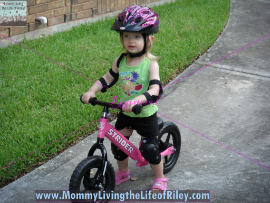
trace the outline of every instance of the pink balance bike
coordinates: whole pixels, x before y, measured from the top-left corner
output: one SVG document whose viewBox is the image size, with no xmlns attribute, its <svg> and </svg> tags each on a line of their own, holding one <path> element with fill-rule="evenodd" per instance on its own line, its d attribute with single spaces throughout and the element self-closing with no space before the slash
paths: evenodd
<svg viewBox="0 0 270 203">
<path fill-rule="evenodd" d="M 80 193 L 87 193 L 95 191 L 97 192 L 107 190 L 114 190 L 115 186 L 115 172 L 111 164 L 107 159 L 107 151 L 104 145 L 103 146 L 104 137 L 106 137 L 114 144 L 136 162 L 136 167 L 141 167 L 147 165 L 148 163 L 141 154 L 139 149 L 136 147 L 118 131 L 108 122 L 109 110 L 110 107 L 121 108 L 119 104 L 111 104 L 103 101 L 99 101 L 95 98 L 92 98 L 88 101 L 93 105 L 99 105 L 104 106 L 102 118 L 100 118 L 100 122 L 97 141 L 90 149 L 87 158 L 80 162 L 73 172 L 70 180 L 69 189 L 70 191 Z M 163 123 L 162 119 L 158 117 L 158 124 L 160 131 L 158 138 L 159 147 L 164 166 L 164 174 L 168 173 L 175 165 L 179 157 L 181 145 L 181 136 L 178 128 L 173 122 L 167 122 Z M 143 106 L 135 105 L 132 110 L 135 114 L 139 114 Z M 98 148 L 103 156 L 93 155 Z M 84 202 L 80 199 L 73 199 L 74 202 Z M 97 202 L 109 202 L 103 199 Z M 129 125 L 127 128 L 132 129 Z"/>
</svg>

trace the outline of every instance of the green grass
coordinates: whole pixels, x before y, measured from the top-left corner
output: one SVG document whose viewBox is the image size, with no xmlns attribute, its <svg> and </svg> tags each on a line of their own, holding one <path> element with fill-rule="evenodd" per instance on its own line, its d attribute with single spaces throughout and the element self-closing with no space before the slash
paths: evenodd
<svg viewBox="0 0 270 203">
<path fill-rule="evenodd" d="M 1 127 L 0 142 L 0 168 L 36 150 L 41 148 L 74 131 L 100 118 L 102 107 L 83 105 L 79 100 L 80 95 L 88 90 L 93 82 L 19 45 L 14 45 L 4 49 L 0 49 L 1 86 L 0 105 L 1 112 L 0 123 Z M 186 67 L 199 55 L 205 52 L 215 41 L 227 22 L 230 8 L 230 0 L 184 0 L 152 8 L 160 15 L 160 31 L 155 36 L 155 40 L 152 51 L 153 55 L 162 56 L 159 61 L 161 81 L 166 84 L 172 76 Z M 68 31 L 35 40 L 20 42 L 26 46 L 94 80 L 98 79 L 109 70 L 114 59 L 121 55 L 121 46 L 118 33 L 110 31 L 114 18 L 74 28 Z M 26 157 L 4 169 L 0 169 L 0 185 L 10 182 L 29 170 L 63 150 L 88 132 L 96 129 L 98 122 L 92 125 L 66 137 L 45 148 Z M 108 101 L 120 91 L 119 85 L 115 85 L 107 94 L 98 93 L 97 97 L 101 100 Z"/>
</svg>

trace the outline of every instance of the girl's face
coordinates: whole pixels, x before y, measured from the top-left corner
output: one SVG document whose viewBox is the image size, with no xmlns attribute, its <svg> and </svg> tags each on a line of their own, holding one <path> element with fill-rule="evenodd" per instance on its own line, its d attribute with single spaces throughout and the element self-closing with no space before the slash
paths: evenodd
<svg viewBox="0 0 270 203">
<path fill-rule="evenodd" d="M 144 41 L 143 37 L 141 33 L 123 32 L 123 36 L 122 37 L 123 41 L 122 41 L 124 48 L 125 49 L 129 52 L 134 54 L 142 51 L 144 46 Z"/>
</svg>

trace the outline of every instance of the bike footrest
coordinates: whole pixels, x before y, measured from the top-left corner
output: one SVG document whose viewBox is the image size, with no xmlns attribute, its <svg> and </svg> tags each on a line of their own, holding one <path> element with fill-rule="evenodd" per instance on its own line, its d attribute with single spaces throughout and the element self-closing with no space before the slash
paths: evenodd
<svg viewBox="0 0 270 203">
<path fill-rule="evenodd" d="M 143 161 L 141 162 L 137 162 L 136 165 L 137 167 L 141 167 L 149 164 L 148 163 L 147 161 Z"/>
<path fill-rule="evenodd" d="M 172 146 L 168 148 L 162 152 L 161 153 L 161 157 L 163 157 L 174 153 L 175 150 L 176 152 L 176 149 Z"/>
</svg>

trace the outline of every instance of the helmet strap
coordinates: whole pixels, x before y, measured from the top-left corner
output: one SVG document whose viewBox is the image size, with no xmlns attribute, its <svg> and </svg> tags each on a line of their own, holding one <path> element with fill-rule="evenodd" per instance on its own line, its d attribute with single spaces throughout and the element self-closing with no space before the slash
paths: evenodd
<svg viewBox="0 0 270 203">
<path fill-rule="evenodd" d="M 131 58 L 140 57 L 143 55 L 147 52 L 146 49 L 146 34 L 144 33 L 142 33 L 144 40 L 144 47 L 142 51 L 138 53 L 134 54 L 129 52 L 128 53 Z"/>
</svg>

